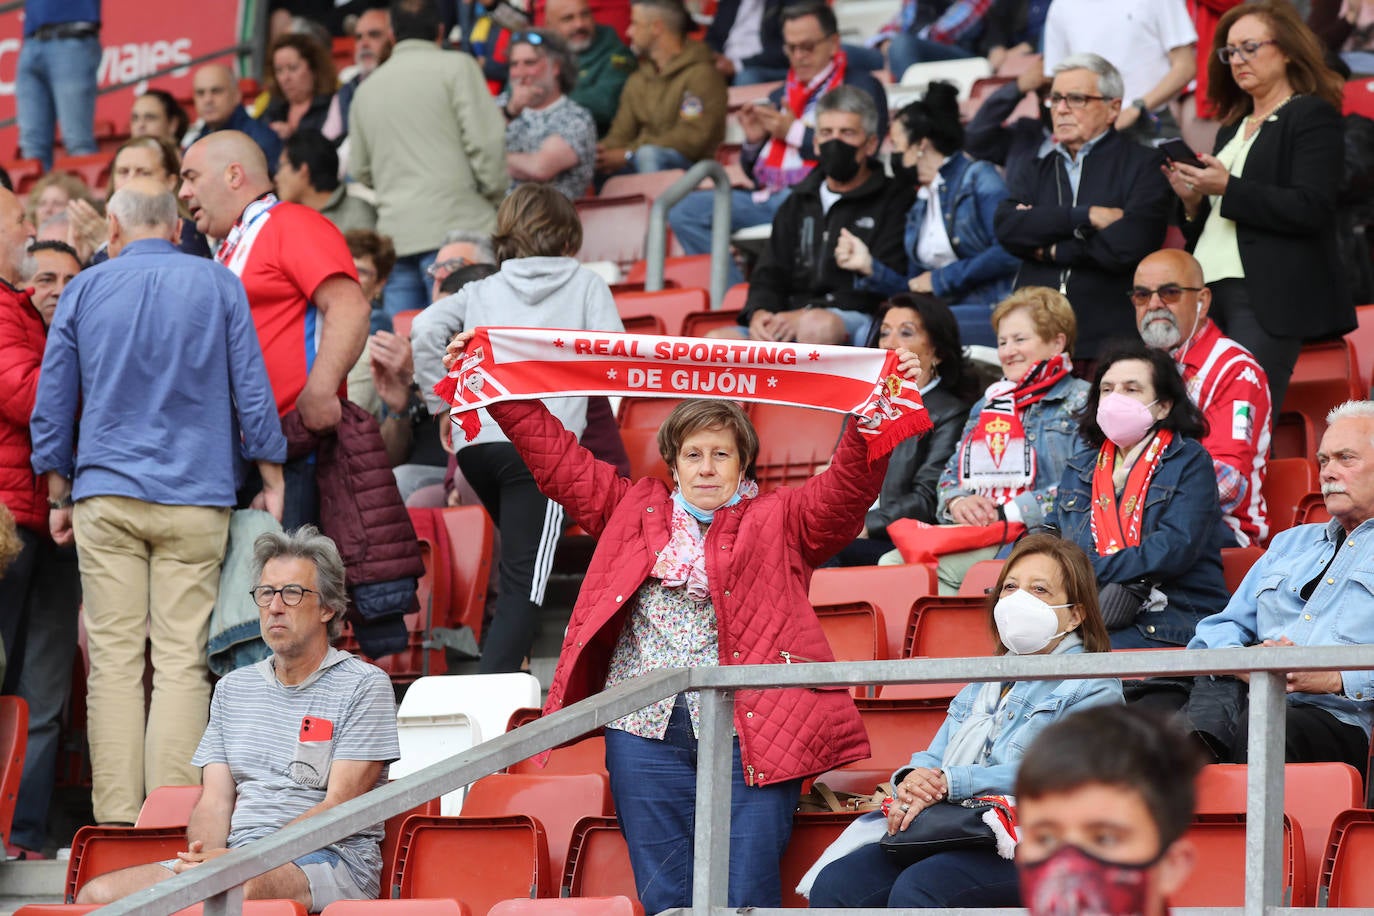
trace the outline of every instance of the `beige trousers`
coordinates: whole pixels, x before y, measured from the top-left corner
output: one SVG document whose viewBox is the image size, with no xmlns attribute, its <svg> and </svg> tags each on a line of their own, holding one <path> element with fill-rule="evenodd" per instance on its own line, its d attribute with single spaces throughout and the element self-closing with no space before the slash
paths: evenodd
<svg viewBox="0 0 1374 916">
<path fill-rule="evenodd" d="M 206 650 L 210 618 L 226 546 L 230 512 L 228 508 L 161 505 L 115 495 L 81 499 L 74 508 L 73 525 L 80 567 L 91 669 L 88 684 L 88 729 L 93 779 L 93 809 L 97 823 L 134 822 L 147 792 L 161 785 L 200 783 L 200 770 L 189 763 L 207 723 L 210 694 Z M 145 643 L 150 638 L 154 687 L 145 722 Z"/>
</svg>

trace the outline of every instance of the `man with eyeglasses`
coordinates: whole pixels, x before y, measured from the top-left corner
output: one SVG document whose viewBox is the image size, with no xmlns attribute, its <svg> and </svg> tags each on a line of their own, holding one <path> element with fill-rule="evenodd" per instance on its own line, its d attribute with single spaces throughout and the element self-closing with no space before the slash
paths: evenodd
<svg viewBox="0 0 1374 916">
<path fill-rule="evenodd" d="M 475 264 L 495 264 L 495 257 L 489 235 L 458 229 L 445 234 L 442 245 L 437 251 L 435 262 L 426 270 L 431 283 L 431 302 L 443 297 L 441 286 L 450 275 L 467 266 Z"/>
<path fill-rule="evenodd" d="M 1200 441 L 1213 459 L 1224 523 L 1232 530 L 1240 547 L 1267 541 L 1268 528 L 1262 492 L 1271 432 L 1271 401 L 1266 373 L 1247 349 L 1225 336 L 1208 315 L 1212 296 L 1204 284 L 1201 265 L 1182 249 L 1164 249 L 1147 256 L 1137 267 L 1131 296 L 1141 337 L 1147 346 L 1168 351 L 1177 363 L 1190 397 L 1207 418 L 1209 431 Z"/>
<path fill-rule="evenodd" d="M 388 676 L 377 667 L 330 645 L 341 632 L 347 601 L 343 562 L 334 542 L 309 525 L 293 532 L 263 534 L 254 542 L 252 599 L 258 607 L 261 633 L 273 654 L 258 663 L 231 672 L 216 685 L 208 721 L 191 763 L 203 769 L 204 790 L 189 818 L 186 849 L 169 860 L 126 868 L 97 877 L 82 887 L 77 902 L 106 904 L 152 886 L 386 784 L 389 764 L 400 758 L 394 696 Z M 336 900 L 377 898 L 380 887 L 382 824 L 376 824 L 249 880 L 244 887 L 244 899 L 290 899 L 316 913 Z"/>
<path fill-rule="evenodd" d="M 72 279 L 48 335 L 32 416 L 33 470 L 47 476 L 48 526 L 55 543 L 77 545 L 90 657 L 88 709 L 95 821 L 103 824 L 135 822 L 147 789 L 199 781 L 190 757 L 210 704 L 206 644 L 242 459 L 256 463 L 264 487 L 252 502 L 280 520 L 286 495 L 282 467 L 287 447 L 244 288 L 233 273 L 212 261 L 180 253 L 174 246 L 179 221 L 176 200 L 160 181 L 138 177 L 115 192 L 108 205 L 109 261 Z M 151 631 L 154 674 L 151 706 L 144 716 L 145 644 Z"/>
<path fill-rule="evenodd" d="M 852 65 L 841 46 L 835 12 L 821 0 L 806 0 L 782 10 L 783 47 L 791 64 L 783 85 L 743 106 L 736 115 L 745 136 L 740 165 L 754 183 L 754 189 L 732 189 L 730 233 L 771 222 L 793 186 L 811 173 L 817 163 L 814 141 L 817 101 L 832 88 L 841 85 L 854 86 L 870 95 L 878 111 L 878 137 L 885 137 L 889 121 L 885 92 L 868 71 Z M 714 198 L 712 190 L 693 191 L 669 211 L 670 226 L 687 255 L 710 253 Z M 731 259 L 729 270 L 729 284 L 744 282 L 739 269 Z"/>
<path fill-rule="evenodd" d="M 1074 352 L 1075 374 L 1091 375 L 1092 363 L 1109 340 L 1131 338 L 1137 333 L 1129 298 L 1135 264 L 1163 244 L 1173 194 L 1161 171 L 1162 153 L 1125 140 L 1113 126 L 1121 107 L 1122 85 L 1120 74 L 1106 59 L 1092 53 L 1064 59 L 1057 66 L 1047 103 L 1052 116 L 1055 142 L 1048 150 L 1007 177 L 1009 195 L 998 207 L 993 224 L 1000 244 L 1023 261 L 1016 287 L 1041 286 L 1057 289 L 1070 299 L 1078 324 L 1078 344 Z"/>
</svg>

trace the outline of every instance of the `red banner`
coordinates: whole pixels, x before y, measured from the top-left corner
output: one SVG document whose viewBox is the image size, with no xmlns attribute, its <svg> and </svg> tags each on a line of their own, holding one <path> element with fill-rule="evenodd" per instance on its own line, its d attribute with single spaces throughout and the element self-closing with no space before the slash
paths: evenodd
<svg viewBox="0 0 1374 916">
<path fill-rule="evenodd" d="M 103 0 L 101 41 L 103 52 L 97 80 L 101 88 L 136 80 L 136 85 L 98 96 L 95 122 L 109 121 L 125 133 L 133 98 L 150 86 L 166 90 L 181 99 L 191 98 L 191 66 L 179 66 L 238 44 L 242 12 L 253 5 L 254 0 Z M 23 32 L 22 7 L 0 14 L 0 121 L 16 116 L 15 82 Z M 17 156 L 17 127 L 0 129 L 0 160 Z M 180 69 L 148 81 L 147 75 L 176 65 Z M 226 52 L 212 59 L 233 65 L 233 54 Z"/>
</svg>

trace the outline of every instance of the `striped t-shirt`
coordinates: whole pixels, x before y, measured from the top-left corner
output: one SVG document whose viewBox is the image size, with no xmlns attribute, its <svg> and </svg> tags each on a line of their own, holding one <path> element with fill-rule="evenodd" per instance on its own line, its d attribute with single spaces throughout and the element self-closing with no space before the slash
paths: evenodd
<svg viewBox="0 0 1374 916">
<path fill-rule="evenodd" d="M 268 836 L 324 799 L 331 760 L 381 761 L 387 764 L 399 758 L 395 700 L 390 680 L 382 670 L 347 653 L 331 648 L 318 669 L 299 685 L 285 686 L 278 681 L 270 658 L 230 673 L 217 684 L 212 701 L 209 722 L 192 761 L 193 765 L 227 764 L 238 791 L 227 844 L 231 849 Z M 384 830 L 379 823 L 328 847 L 339 855 L 357 885 L 373 898 L 378 894 L 381 863 L 379 844 Z M 331 739 L 302 741 L 302 736 L 314 737 L 332 730 Z M 388 776 L 385 765 L 376 785 L 384 784 Z"/>
</svg>

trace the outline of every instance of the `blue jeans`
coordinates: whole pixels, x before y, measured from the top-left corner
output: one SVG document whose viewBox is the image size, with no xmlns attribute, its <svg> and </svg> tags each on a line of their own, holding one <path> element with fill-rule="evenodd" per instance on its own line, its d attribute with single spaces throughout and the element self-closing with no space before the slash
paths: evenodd
<svg viewBox="0 0 1374 916">
<path fill-rule="evenodd" d="M 383 306 L 387 314 L 392 317 L 404 311 L 424 309 L 431 301 L 432 278 L 426 272 L 435 262 L 437 254 L 436 250 L 398 257 L 382 293 Z"/>
<path fill-rule="evenodd" d="M 736 86 L 744 86 L 785 80 L 787 73 L 787 67 L 775 68 L 763 66 L 753 67 L 747 65 L 737 70 L 730 84 Z"/>
<path fill-rule="evenodd" d="M 884 66 L 883 53 L 876 48 L 846 43 L 841 46 L 846 53 L 848 61 L 847 66 L 853 70 L 862 70 L 866 72 L 881 71 Z"/>
<path fill-rule="evenodd" d="M 710 190 L 699 190 L 690 193 L 670 210 L 668 216 L 673 233 L 688 255 L 710 253 L 714 200 L 714 192 Z M 730 233 L 754 226 L 771 223 L 782 202 L 790 195 L 790 189 L 784 189 L 773 194 L 764 202 L 755 202 L 752 192 L 734 188 L 731 192 L 731 212 Z M 727 285 L 733 285 L 744 282 L 744 277 L 731 258 Z"/>
<path fill-rule="evenodd" d="M 67 155 L 95 154 L 99 149 L 94 135 L 94 115 L 101 48 L 98 36 L 24 41 L 20 52 L 15 86 L 21 156 L 41 160 L 46 171 L 52 167 L 55 128 L 59 123 Z"/>
<path fill-rule="evenodd" d="M 644 739 L 614 728 L 605 729 L 606 762 L 619 822 L 627 842 L 638 894 L 647 914 L 690 905 L 694 852 L 697 746 L 684 698 L 679 694 L 663 740 Z M 801 779 L 752 788 L 744 783 L 738 740 L 734 741 L 728 906 L 781 907 L 780 860 L 790 838 L 793 815 L 800 795 Z"/>
<path fill-rule="evenodd" d="M 914 64 L 937 61 L 967 59 L 975 55 L 961 47 L 942 44 L 904 32 L 893 36 L 888 47 L 888 56 L 889 70 L 894 80 L 899 82 L 907 68 Z"/>
<path fill-rule="evenodd" d="M 653 145 L 643 145 L 633 151 L 632 157 L 620 174 L 649 173 L 674 169 L 687 169 L 694 163 L 683 154 L 675 149 Z"/>
<path fill-rule="evenodd" d="M 900 907 L 923 908 L 986 907 L 1021 907 L 1017 873 L 1013 862 L 1002 858 L 994 851 L 953 851 L 940 853 L 905 867 L 875 842 L 859 849 L 825 867 L 816 878 L 810 897 L 810 908 L 839 907 Z"/>
</svg>

